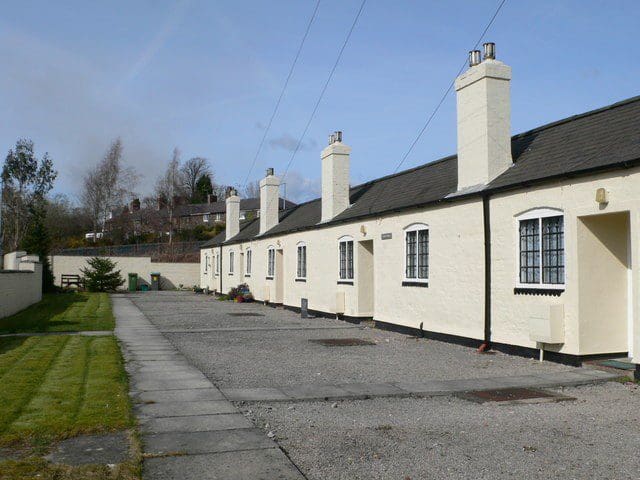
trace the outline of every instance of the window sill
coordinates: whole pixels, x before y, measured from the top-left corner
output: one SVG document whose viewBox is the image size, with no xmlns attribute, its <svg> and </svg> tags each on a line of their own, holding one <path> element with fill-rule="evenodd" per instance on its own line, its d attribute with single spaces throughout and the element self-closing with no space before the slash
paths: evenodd
<svg viewBox="0 0 640 480">
<path fill-rule="evenodd" d="M 341 285 L 354 285 L 354 281 L 352 280 L 340 280 L 336 282 L 338 283 L 336 284 Z"/>
<path fill-rule="evenodd" d="M 402 284 L 403 287 L 421 287 L 426 288 L 429 286 L 428 282 L 412 281 L 403 281 Z"/>
<path fill-rule="evenodd" d="M 535 287 L 514 287 L 514 294 L 519 295 L 529 295 L 552 296 L 560 296 L 564 292 L 564 288 L 557 288 Z"/>
<path fill-rule="evenodd" d="M 245 278 L 249 278 L 252 276 L 249 274 L 245 274 Z"/>
<path fill-rule="evenodd" d="M 265 276 L 266 280 L 272 280 L 275 278 L 272 276 L 266 276 L 266 278 Z"/>
<path fill-rule="evenodd" d="M 297 282 L 305 282 L 306 284 L 306 278 L 295 278 L 294 281 Z"/>
<path fill-rule="evenodd" d="M 234 276 L 234 273 L 230 273 L 227 275 L 231 276 Z"/>
</svg>

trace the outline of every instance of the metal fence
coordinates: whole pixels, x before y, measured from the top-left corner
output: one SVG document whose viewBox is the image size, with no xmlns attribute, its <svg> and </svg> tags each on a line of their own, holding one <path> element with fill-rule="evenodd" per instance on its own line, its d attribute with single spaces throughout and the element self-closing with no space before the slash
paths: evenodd
<svg viewBox="0 0 640 480">
<path fill-rule="evenodd" d="M 160 243 L 138 244 L 107 246 L 86 247 L 71 249 L 61 249 L 53 252 L 54 255 L 71 256 L 85 256 L 89 257 L 100 256 L 140 257 L 152 257 L 152 258 L 181 256 L 198 253 L 203 242 L 195 241 L 196 242 Z"/>
</svg>

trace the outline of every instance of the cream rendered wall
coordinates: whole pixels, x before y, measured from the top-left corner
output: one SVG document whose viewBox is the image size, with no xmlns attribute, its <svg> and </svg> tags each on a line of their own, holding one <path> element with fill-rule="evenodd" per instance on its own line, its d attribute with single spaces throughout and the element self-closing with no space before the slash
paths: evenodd
<svg viewBox="0 0 640 480">
<path fill-rule="evenodd" d="M 332 313 L 336 310 L 336 292 L 345 292 L 345 316 L 370 316 L 371 312 L 359 311 L 358 292 L 360 272 L 358 262 L 354 260 L 354 285 L 338 285 L 338 239 L 345 235 L 352 236 L 355 242 L 373 240 L 374 252 L 374 318 L 380 321 L 419 328 L 421 323 L 426 330 L 481 339 L 484 331 L 484 283 L 482 203 L 477 199 L 349 224 L 345 224 L 290 234 L 274 238 L 259 239 L 240 245 L 224 246 L 223 258 L 227 258 L 229 249 L 246 251 L 247 246 L 252 249 L 253 267 L 251 278 L 244 278 L 257 300 L 264 300 L 265 287 L 269 288 L 272 302 L 275 297 L 275 280 L 266 280 L 268 246 L 283 250 L 284 292 L 283 304 L 299 308 L 301 297 L 309 300 L 309 309 Z M 428 288 L 402 286 L 404 274 L 404 238 L 403 229 L 414 223 L 426 223 L 430 230 L 430 283 Z M 302 240 L 307 246 L 307 282 L 296 282 L 297 256 L 297 245 Z M 222 273 L 223 293 L 239 283 L 237 276 L 228 276 L 228 266 L 224 264 Z M 392 233 L 392 239 L 381 240 L 382 233 Z"/>
<path fill-rule="evenodd" d="M 640 169 L 636 168 L 622 172 L 618 171 L 570 181 L 563 181 L 522 191 L 497 195 L 491 198 L 492 270 L 492 341 L 497 342 L 536 348 L 536 343 L 528 339 L 528 318 L 531 311 L 540 306 L 563 304 L 565 315 L 565 343 L 552 349 L 565 353 L 577 355 L 592 353 L 588 346 L 602 331 L 598 329 L 589 330 L 580 323 L 579 300 L 579 267 L 577 243 L 577 224 L 580 216 L 630 211 L 632 280 L 632 324 L 630 344 L 635 339 L 634 353 L 638 355 L 640 347 L 638 312 L 639 285 L 640 281 L 638 264 L 640 256 L 639 243 Z M 528 210 L 543 207 L 560 208 L 564 213 L 565 243 L 565 290 L 560 297 L 514 294 L 518 269 L 518 233 L 516 216 Z M 594 200 L 597 188 L 606 188 L 609 193 L 609 203 L 601 206 Z M 615 331 L 612 336 L 626 335 L 626 332 Z"/>
<path fill-rule="evenodd" d="M 152 272 L 159 272 L 161 276 L 161 288 L 166 289 L 178 288 L 180 284 L 187 288 L 201 284 L 201 264 L 195 263 L 182 263 L 152 262 L 150 257 L 108 257 L 117 264 L 116 268 L 121 270 L 121 275 L 126 279 L 123 288 L 126 288 L 127 273 L 138 273 L 138 278 L 150 284 L 150 276 Z M 72 256 L 62 256 L 56 255 L 51 257 L 51 263 L 56 285 L 60 285 L 62 274 L 82 274 L 80 269 L 87 267 L 87 260 L 92 257 Z"/>
<path fill-rule="evenodd" d="M 627 351 L 628 270 L 629 216 L 627 212 L 580 217 L 577 221 L 577 247 L 580 264 L 578 281 L 579 285 L 580 347 L 582 354 L 593 354 L 613 352 L 623 352 Z"/>
<path fill-rule="evenodd" d="M 39 302 L 42 298 L 42 267 L 41 263 L 23 262 L 11 265 L 14 267 L 18 266 L 18 270 L 6 271 L 0 270 L 0 318 L 12 315 L 22 310 L 35 303 Z"/>
<path fill-rule="evenodd" d="M 345 224 L 252 241 L 224 248 L 222 270 L 223 292 L 243 281 L 248 283 L 257 300 L 264 300 L 265 286 L 270 289 L 272 302 L 275 297 L 275 281 L 266 279 L 268 245 L 284 251 L 284 305 L 299 307 L 301 298 L 308 298 L 310 309 L 335 313 L 335 293 L 345 292 L 345 316 L 362 316 L 368 313 L 359 311 L 358 293 L 359 263 L 354 261 L 354 285 L 338 285 L 338 239 L 345 234 L 353 237 L 355 241 L 374 240 L 374 318 L 380 321 L 417 328 L 421 325 L 424 330 L 482 339 L 484 326 L 484 250 L 482 200 L 477 198 L 349 224 Z M 534 348 L 537 344 L 529 340 L 528 318 L 531 312 L 545 306 L 563 304 L 565 315 L 565 344 L 545 348 L 575 355 L 592 353 L 588 346 L 601 330 L 579 330 L 578 266 L 576 233 L 579 216 L 630 211 L 630 222 L 632 278 L 630 332 L 629 341 L 636 356 L 640 353 L 639 289 L 640 229 L 640 168 L 632 170 L 602 174 L 585 179 L 559 182 L 522 191 L 507 192 L 491 196 L 492 271 L 492 341 Z M 518 233 L 516 216 L 529 210 L 544 207 L 563 209 L 565 217 L 565 240 L 566 288 L 560 297 L 514 294 L 518 270 Z M 430 277 L 428 288 L 402 286 L 404 271 L 404 228 L 416 222 L 428 224 L 430 233 L 429 261 Z M 253 269 L 250 277 L 228 276 L 228 248 L 241 252 L 251 247 Z M 307 244 L 307 282 L 296 282 L 297 244 L 300 240 Z M 595 190 L 602 187 L 609 191 L 609 203 L 601 206 L 595 202 Z M 391 240 L 381 240 L 382 233 L 392 233 Z M 618 331 L 614 335 L 628 335 Z"/>
</svg>

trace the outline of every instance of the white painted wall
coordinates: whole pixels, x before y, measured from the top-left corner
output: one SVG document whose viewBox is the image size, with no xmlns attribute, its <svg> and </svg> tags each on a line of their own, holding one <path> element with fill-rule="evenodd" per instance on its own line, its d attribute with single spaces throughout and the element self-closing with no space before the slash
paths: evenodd
<svg viewBox="0 0 640 480">
<path fill-rule="evenodd" d="M 35 303 L 39 302 L 42 298 L 42 265 L 32 259 L 27 261 L 21 261 L 17 260 L 23 255 L 17 255 L 7 254 L 5 257 L 5 265 L 11 265 L 12 270 L 0 270 L 0 318 L 12 315 L 22 310 Z"/>
<path fill-rule="evenodd" d="M 640 252 L 640 169 L 634 169 L 607 173 L 570 181 L 560 181 L 543 186 L 498 195 L 491 198 L 492 266 L 492 341 L 535 348 L 536 344 L 528 339 L 528 318 L 531 311 L 541 306 L 563 304 L 565 315 L 565 343 L 548 349 L 576 355 L 596 353 L 592 347 L 603 331 L 600 327 L 589 329 L 588 322 L 582 321 L 579 305 L 580 289 L 580 261 L 578 253 L 578 218 L 585 216 L 630 211 L 631 279 L 633 331 L 629 333 L 627 325 L 613 324 L 607 334 L 611 339 L 632 336 L 635 340 L 634 353 L 638 354 L 640 347 L 638 305 L 640 279 L 638 265 Z M 558 208 L 564 212 L 566 289 L 560 297 L 529 295 L 515 295 L 513 291 L 518 270 L 518 258 L 517 254 L 518 236 L 516 216 L 525 211 L 542 207 Z M 609 204 L 599 205 L 595 200 L 597 188 L 606 188 L 609 192 Z M 618 339 L 609 344 L 612 351 L 621 351 Z M 609 279 L 604 274 L 602 281 L 604 286 Z M 604 300 L 604 287 L 600 293 Z"/>
<path fill-rule="evenodd" d="M 150 284 L 150 274 L 158 271 L 161 275 L 161 289 L 178 289 L 180 284 L 187 288 L 200 284 L 200 274 L 201 264 L 195 263 L 184 263 L 152 262 L 150 257 L 106 257 L 117 263 L 117 269 L 121 270 L 121 274 L 125 279 L 125 283 L 122 288 L 126 288 L 128 273 L 138 273 L 139 285 L 141 280 Z M 56 285 L 60 285 L 62 274 L 75 274 L 82 275 L 81 268 L 87 267 L 87 260 L 93 257 L 71 256 L 62 256 L 56 255 L 51 257 L 51 263 Z"/>
<path fill-rule="evenodd" d="M 221 276 L 202 274 L 201 282 L 226 293 L 231 287 L 246 281 L 258 301 L 264 298 L 265 287 L 269 287 L 273 302 L 276 281 L 266 279 L 267 248 L 271 245 L 283 251 L 283 303 L 299 308 L 301 298 L 308 298 L 310 309 L 335 313 L 336 292 L 345 292 L 345 315 L 360 316 L 369 314 L 359 309 L 368 302 L 358 300 L 360 271 L 356 261 L 354 285 L 338 285 L 338 238 L 349 234 L 355 241 L 374 240 L 374 319 L 418 329 L 422 322 L 424 330 L 482 339 L 484 324 L 484 250 L 482 203 L 478 198 L 354 223 L 321 228 L 224 247 Z M 592 329 L 581 322 L 579 306 L 579 263 L 577 243 L 577 223 L 580 216 L 629 211 L 631 280 L 631 329 L 618 323 L 610 326 L 612 342 L 604 349 L 619 350 L 620 339 L 629 337 L 637 356 L 640 351 L 639 289 L 640 227 L 640 168 L 621 172 L 614 172 L 517 191 L 501 193 L 491 198 L 492 264 L 492 341 L 501 343 L 536 348 L 536 343 L 529 340 L 529 314 L 551 305 L 563 304 L 565 315 L 565 343 L 547 349 L 577 355 L 594 353 L 595 338 L 603 335 L 602 325 Z M 543 207 L 562 209 L 565 217 L 566 288 L 560 297 L 514 294 L 518 271 L 518 232 L 516 216 L 528 210 Z M 430 231 L 430 276 L 428 288 L 402 286 L 404 263 L 404 245 L 403 228 L 415 222 L 428 224 Z M 233 276 L 228 275 L 228 252 L 232 249 L 239 253 L 249 248 L 253 249 L 253 270 L 250 278 L 236 271 Z M 307 282 L 296 282 L 297 244 L 300 240 L 307 244 Z M 595 191 L 601 187 L 609 190 L 609 204 L 601 205 L 595 202 Z M 203 250 L 202 255 L 217 255 L 217 248 Z M 382 233 L 392 233 L 392 239 L 381 240 Z"/>
</svg>

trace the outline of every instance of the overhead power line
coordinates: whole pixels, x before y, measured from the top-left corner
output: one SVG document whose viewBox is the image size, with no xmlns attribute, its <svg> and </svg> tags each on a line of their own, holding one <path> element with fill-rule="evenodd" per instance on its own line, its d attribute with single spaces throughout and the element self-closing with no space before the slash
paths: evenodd
<svg viewBox="0 0 640 480">
<path fill-rule="evenodd" d="M 447 97 L 455 85 L 455 80 L 463 71 L 466 68 L 467 62 L 466 58 L 454 78 L 454 80 L 450 83 L 434 109 L 428 117 L 418 132 L 418 133 L 402 157 L 392 173 L 393 174 L 397 173 L 408 157 L 437 114 Z M 472 50 L 476 49 L 482 41 L 487 32 L 494 22 L 507 0 L 501 0 L 498 5 L 494 13 L 480 35 Z M 384 190 L 384 186 L 372 203 L 369 211 L 372 211 L 376 201 L 380 197 Z"/>
<path fill-rule="evenodd" d="M 367 0 L 363 0 L 357 12 L 349 30 L 341 47 L 334 63 L 317 99 L 313 109 L 299 138 L 295 148 L 286 166 L 282 179 L 283 182 L 301 146 L 305 136 L 314 118 L 320 104 L 330 83 L 353 32 L 364 8 Z"/>
<path fill-rule="evenodd" d="M 247 185 L 249 178 L 255 165 L 271 127 L 291 78 L 312 25 L 317 15 L 321 0 L 317 0 L 316 4 L 311 17 L 308 23 L 304 34 L 300 43 L 293 61 L 283 86 L 262 137 L 246 177 L 242 185 L 243 187 Z"/>
</svg>

